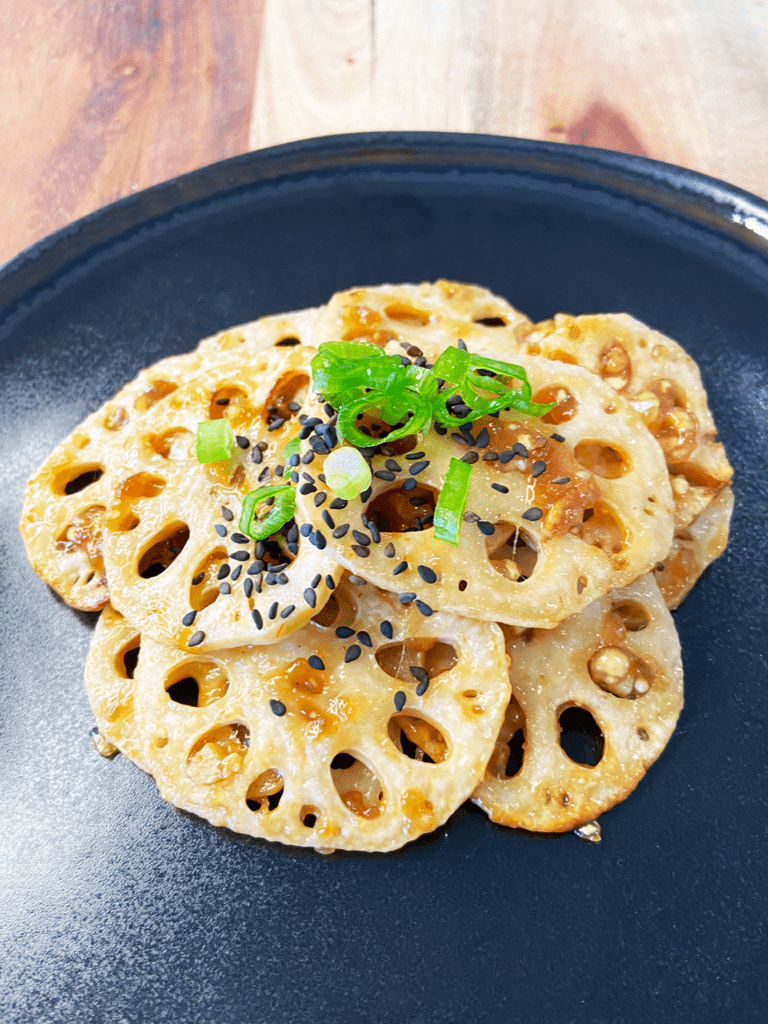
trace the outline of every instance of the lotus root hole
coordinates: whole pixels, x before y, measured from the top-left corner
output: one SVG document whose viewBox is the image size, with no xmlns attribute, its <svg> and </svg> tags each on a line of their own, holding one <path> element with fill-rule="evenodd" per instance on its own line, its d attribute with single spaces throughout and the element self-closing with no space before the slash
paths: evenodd
<svg viewBox="0 0 768 1024">
<path fill-rule="evenodd" d="M 503 327 L 507 326 L 507 321 L 503 318 L 499 316 L 487 316 L 485 317 L 481 317 L 473 321 L 474 323 L 483 325 L 490 328 Z"/>
<path fill-rule="evenodd" d="M 312 829 L 315 827 L 320 817 L 320 811 L 315 805 L 303 805 L 299 813 L 300 820 L 305 827 Z"/>
<path fill-rule="evenodd" d="M 187 758 L 187 773 L 193 781 L 202 784 L 212 784 L 227 778 L 239 772 L 250 742 L 250 732 L 247 726 L 241 723 L 231 723 L 212 728 L 193 745 Z"/>
<path fill-rule="evenodd" d="M 513 694 L 505 712 L 505 717 L 490 760 L 488 766 L 489 772 L 497 778 L 502 779 L 511 777 L 519 771 L 522 766 L 524 743 L 525 717 L 519 703 Z"/>
<path fill-rule="evenodd" d="M 115 666 L 117 674 L 127 679 L 133 679 L 135 671 L 137 667 L 140 651 L 140 636 L 135 636 L 122 647 L 115 660 Z"/>
<path fill-rule="evenodd" d="M 569 759 L 578 764 L 591 767 L 596 766 L 602 758 L 604 749 L 604 736 L 598 724 L 590 712 L 583 707 L 568 705 L 558 710 L 558 718 L 560 729 L 560 746 Z"/>
<path fill-rule="evenodd" d="M 269 427 L 279 419 L 286 420 L 292 419 L 298 413 L 288 407 L 293 404 L 301 405 L 305 400 L 309 387 L 309 378 L 306 374 L 294 372 L 283 376 L 273 387 L 264 404 L 263 416 Z"/>
<path fill-rule="evenodd" d="M 275 347 L 294 347 L 301 344 L 300 339 L 294 336 L 287 336 L 282 338 L 275 343 Z"/>
<path fill-rule="evenodd" d="M 189 538 L 189 529 L 185 523 L 175 522 L 167 526 L 153 538 L 149 545 L 140 556 L 138 562 L 138 575 L 145 579 L 155 577 L 165 572 L 182 551 Z"/>
<path fill-rule="evenodd" d="M 123 406 L 118 406 L 111 409 L 105 417 L 103 423 L 104 429 L 113 432 L 122 429 L 129 421 L 129 413 Z"/>
<path fill-rule="evenodd" d="M 268 812 L 276 809 L 282 797 L 284 789 L 284 781 L 280 772 L 273 768 L 260 773 L 250 784 L 245 797 L 246 803 L 250 810 L 257 812 L 263 809 Z"/>
<path fill-rule="evenodd" d="M 191 458 L 195 450 L 196 437 L 193 433 L 183 428 L 176 428 L 157 435 L 147 435 L 145 439 L 146 443 L 152 450 L 165 459 L 182 461 Z"/>
<path fill-rule="evenodd" d="M 395 303 L 387 306 L 384 311 L 385 315 L 391 320 L 401 323 L 413 328 L 419 328 L 427 325 L 430 321 L 430 314 L 425 311 L 406 303 Z"/>
<path fill-rule="evenodd" d="M 208 419 L 218 419 L 228 417 L 232 419 L 229 411 L 239 411 L 239 407 L 245 404 L 248 396 L 246 391 L 236 386 L 226 385 L 220 387 L 213 393 L 209 406 Z"/>
<path fill-rule="evenodd" d="M 604 348 L 599 357 L 599 373 L 604 380 L 617 390 L 624 388 L 630 379 L 632 368 L 630 356 L 622 344 L 614 340 Z"/>
<path fill-rule="evenodd" d="M 383 809 L 383 788 L 376 774 L 365 764 L 349 751 L 337 754 L 333 759 L 330 766 L 332 781 L 344 805 L 354 814 L 369 819 L 377 818 Z"/>
<path fill-rule="evenodd" d="M 158 380 L 150 382 L 149 386 L 142 395 L 138 396 L 134 402 L 134 408 L 141 413 L 146 412 L 161 400 L 171 394 L 177 389 L 178 385 L 169 381 Z"/>
<path fill-rule="evenodd" d="M 583 576 L 579 576 L 577 583 L 577 594 L 581 595 L 588 586 L 588 579 Z"/>
<path fill-rule="evenodd" d="M 343 591 L 337 591 L 331 594 L 323 608 L 312 618 L 313 622 L 324 630 L 352 624 L 356 616 L 356 608 L 345 587 Z"/>
<path fill-rule="evenodd" d="M 410 759 L 428 764 L 439 764 L 446 760 L 448 753 L 448 746 L 445 738 L 438 728 L 420 717 L 408 714 L 393 715 L 388 724 L 388 735 L 399 752 Z"/>
<path fill-rule="evenodd" d="M 543 422 L 557 425 L 571 420 L 578 410 L 578 402 L 571 392 L 562 385 L 553 385 L 540 390 L 532 397 L 532 401 L 542 404 L 556 403 L 554 407 L 542 418 Z"/>
<path fill-rule="evenodd" d="M 204 707 L 214 703 L 227 693 L 229 682 L 219 665 L 207 658 L 192 662 L 188 662 L 180 666 L 167 675 L 164 682 L 164 687 L 169 699 L 175 703 L 191 707 Z"/>
<path fill-rule="evenodd" d="M 606 506 L 597 502 L 594 507 L 585 509 L 583 514 L 582 525 L 578 530 L 578 535 L 585 543 L 598 548 L 609 555 L 618 554 L 625 548 L 626 534 L 617 516 Z"/>
<path fill-rule="evenodd" d="M 588 667 L 590 676 L 595 683 L 604 690 L 618 697 L 633 699 L 644 696 L 649 691 L 654 680 L 654 671 L 648 664 L 625 649 L 617 646 L 604 646 L 597 651 L 589 658 Z"/>
<path fill-rule="evenodd" d="M 155 735 L 152 740 L 152 745 L 157 749 L 163 749 L 168 743 L 168 737 L 165 735 Z"/>
<path fill-rule="evenodd" d="M 614 606 L 611 612 L 620 617 L 626 630 L 630 632 L 637 632 L 646 628 L 650 622 L 649 612 L 638 601 L 628 600 Z"/>
<path fill-rule="evenodd" d="M 466 580 L 460 580 L 458 584 L 458 589 L 461 593 L 462 592 L 466 591 L 468 584 Z"/>
<path fill-rule="evenodd" d="M 53 490 L 56 494 L 69 496 L 81 492 L 95 483 L 103 476 L 104 467 L 97 463 L 84 464 L 86 465 L 72 466 L 59 472 L 53 480 Z"/>
<path fill-rule="evenodd" d="M 410 668 L 424 668 L 430 680 L 454 668 L 458 660 L 455 648 L 441 641 L 429 638 L 410 638 L 401 642 L 383 645 L 376 650 L 376 659 L 379 665 L 389 676 L 410 684 L 416 685 L 416 680 Z"/>
<path fill-rule="evenodd" d="M 535 545 L 530 535 L 513 524 L 501 521 L 494 524 L 494 533 L 485 540 L 486 548 L 491 565 L 501 576 L 513 582 L 523 582 L 533 575 L 538 560 L 538 556 Z"/>
<path fill-rule="evenodd" d="M 221 566 L 228 559 L 226 550 L 219 548 L 210 553 L 203 562 L 199 564 L 192 576 L 192 580 L 190 584 L 189 599 L 190 608 L 198 612 L 214 603 L 220 595 L 218 574 Z"/>
<path fill-rule="evenodd" d="M 589 441 L 581 441 L 576 447 L 574 454 L 577 460 L 584 468 L 598 476 L 607 479 L 617 479 L 625 475 L 630 469 L 630 462 L 621 452 L 609 445 L 601 442 Z"/>
<path fill-rule="evenodd" d="M 383 491 L 368 503 L 366 510 L 367 518 L 376 525 L 381 533 L 396 533 L 420 531 L 431 525 L 438 493 L 432 488 L 424 485 L 417 485 L 412 491 L 404 491 L 399 487 Z"/>
</svg>

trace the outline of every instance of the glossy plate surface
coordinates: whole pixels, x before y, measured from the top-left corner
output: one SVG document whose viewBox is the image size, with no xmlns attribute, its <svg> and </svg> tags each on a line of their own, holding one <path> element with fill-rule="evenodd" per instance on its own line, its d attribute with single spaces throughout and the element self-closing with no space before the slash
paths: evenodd
<svg viewBox="0 0 768 1024">
<path fill-rule="evenodd" d="M 0 427 L 3 458 L 0 704 L 0 927 L 2 1020 L 9 1022 L 225 1022 L 229 1024 L 436 1022 L 745 1022 L 763 1020 L 768 996 L 765 979 L 766 773 L 768 452 L 768 205 L 717 181 L 639 158 L 573 147 L 478 136 L 387 134 L 312 140 L 240 157 L 130 197 L 54 235 L 0 269 Z M 735 473 L 736 508 L 729 547 L 676 614 L 686 669 L 686 707 L 668 748 L 632 797 L 602 818 L 603 842 L 592 846 L 571 835 L 543 837 L 499 829 L 468 804 L 443 829 L 395 855 L 318 855 L 235 837 L 173 810 L 160 800 L 152 781 L 122 757 L 108 763 L 93 752 L 82 672 L 95 617 L 67 609 L 28 569 L 16 527 L 25 480 L 62 436 L 142 367 L 228 325 L 324 301 L 346 286 L 441 278 L 489 286 L 537 321 L 558 312 L 626 311 L 679 340 L 698 360 Z"/>
</svg>

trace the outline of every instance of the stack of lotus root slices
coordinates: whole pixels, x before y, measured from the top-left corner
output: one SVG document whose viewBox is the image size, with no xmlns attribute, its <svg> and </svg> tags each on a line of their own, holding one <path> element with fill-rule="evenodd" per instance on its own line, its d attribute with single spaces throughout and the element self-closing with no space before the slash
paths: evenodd
<svg viewBox="0 0 768 1024">
<path fill-rule="evenodd" d="M 86 687 L 97 723 L 94 745 L 108 757 L 119 750 L 154 778 L 162 796 L 178 807 L 236 832 L 319 850 L 390 851 L 441 825 L 468 798 L 505 826 L 599 837 L 598 816 L 630 793 L 667 743 L 684 702 L 680 646 L 670 613 L 726 545 L 732 505 L 731 469 L 716 433 L 697 366 L 678 344 L 625 314 L 564 315 L 536 324 L 482 287 L 442 282 L 351 289 L 333 296 L 327 305 L 231 328 L 144 370 L 57 446 L 28 484 L 20 526 L 30 561 L 38 575 L 76 609 L 102 610 L 86 665 Z M 340 499 L 326 481 L 324 464 L 339 447 L 338 412 L 314 387 L 312 362 L 321 344 L 362 341 L 427 372 L 449 347 L 523 367 L 535 402 L 552 406 L 539 417 L 506 408 L 452 430 L 434 420 L 388 444 L 387 429 L 369 419 L 371 446 L 359 449 L 371 480 L 360 494 Z M 294 488 L 293 517 L 258 541 L 240 528 L 244 496 L 273 484 Z M 453 459 L 472 466 L 456 544 L 437 536 L 433 518 Z M 237 448 L 227 460 L 197 461 L 197 424 L 225 417 Z"/>
</svg>

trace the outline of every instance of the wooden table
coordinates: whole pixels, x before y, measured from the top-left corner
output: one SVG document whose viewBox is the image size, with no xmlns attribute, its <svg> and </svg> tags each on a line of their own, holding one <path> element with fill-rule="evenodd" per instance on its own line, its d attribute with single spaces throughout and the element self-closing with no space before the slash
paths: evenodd
<svg viewBox="0 0 768 1024">
<path fill-rule="evenodd" d="M 4 0 L 0 8 L 0 104 L 3 148 L 0 160 L 0 263 L 57 228 L 123 195 L 228 156 L 298 138 L 353 131 L 399 129 L 489 133 L 586 144 L 647 155 L 715 175 L 759 195 L 768 196 L 768 3 L 764 0 L 110 0 Z"/>
</svg>

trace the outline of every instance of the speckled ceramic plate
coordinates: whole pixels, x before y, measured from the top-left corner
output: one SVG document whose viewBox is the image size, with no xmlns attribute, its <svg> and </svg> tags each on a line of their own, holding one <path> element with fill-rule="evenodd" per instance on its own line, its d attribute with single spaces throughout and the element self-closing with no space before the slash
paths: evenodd
<svg viewBox="0 0 768 1024">
<path fill-rule="evenodd" d="M 489 137 L 400 134 L 348 136 L 297 143 L 218 164 L 120 201 L 36 245 L 0 270 L 0 425 L 3 455 L 0 728 L 0 946 L 5 960 L 0 989 L 3 1021 L 241 1024 L 432 1022 L 745 1022 L 762 1020 L 766 1002 L 765 862 L 767 645 L 765 640 L 768 416 L 768 204 L 711 179 L 643 159 L 585 149 Z M 543 837 L 498 828 L 467 804 L 441 830 L 394 855 L 314 854 L 242 839 L 177 812 L 161 801 L 151 780 L 123 758 L 105 762 L 93 752 L 82 673 L 94 619 L 65 607 L 28 569 L 16 527 L 25 479 L 57 441 L 140 368 L 223 327 L 273 312 L 317 304 L 348 285 L 439 278 L 475 281 L 503 295 L 535 320 L 557 312 L 626 311 L 682 342 L 699 362 L 735 472 L 736 505 L 730 546 L 676 614 L 686 670 L 686 707 L 669 747 L 630 798 L 602 818 L 603 842 L 590 845 L 569 834 Z"/>
</svg>

